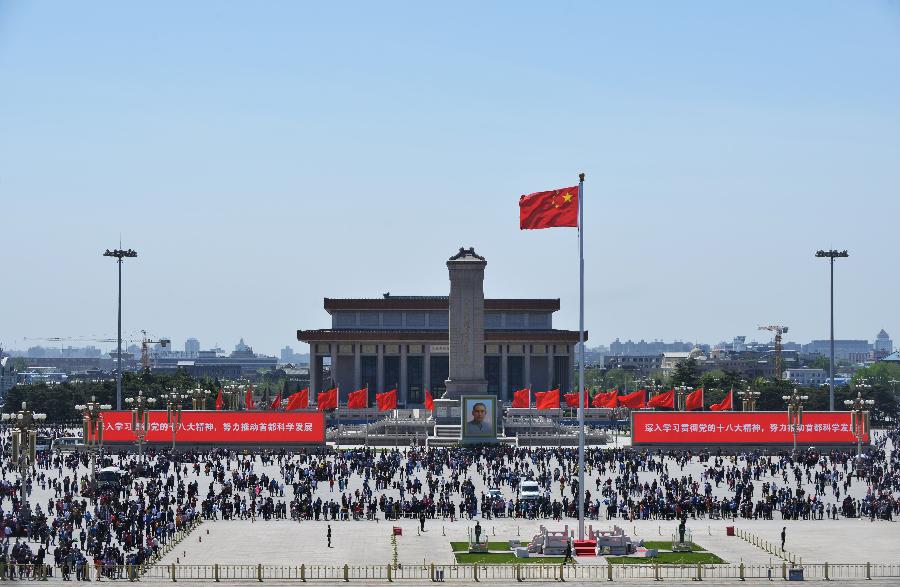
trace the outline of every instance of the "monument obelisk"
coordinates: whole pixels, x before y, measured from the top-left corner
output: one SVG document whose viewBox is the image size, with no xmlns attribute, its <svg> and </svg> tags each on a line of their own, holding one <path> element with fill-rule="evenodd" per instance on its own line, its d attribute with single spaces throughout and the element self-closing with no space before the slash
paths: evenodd
<svg viewBox="0 0 900 587">
<path fill-rule="evenodd" d="M 446 384 L 445 398 L 457 399 L 464 393 L 487 393 L 487 384 L 484 371 L 484 296 L 483 285 L 486 260 L 475 253 L 474 246 L 467 249 L 460 248 L 458 253 L 447 261 L 450 281 L 449 308 L 449 374 Z"/>
</svg>

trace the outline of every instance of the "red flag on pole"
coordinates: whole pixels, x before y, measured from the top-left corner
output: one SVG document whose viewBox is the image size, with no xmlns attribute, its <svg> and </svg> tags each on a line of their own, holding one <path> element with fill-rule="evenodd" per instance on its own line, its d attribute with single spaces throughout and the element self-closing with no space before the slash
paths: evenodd
<svg viewBox="0 0 900 587">
<path fill-rule="evenodd" d="M 541 229 L 555 227 L 578 227 L 578 200 L 579 186 L 574 186 L 560 189 L 534 193 L 520 197 L 520 229 Z"/>
<path fill-rule="evenodd" d="M 515 391 L 513 395 L 512 408 L 530 408 L 530 389 L 526 388 Z"/>
<path fill-rule="evenodd" d="M 658 394 L 658 395 L 650 399 L 647 404 L 649 407 L 674 409 L 675 405 L 675 394 L 674 389 L 666 392 Z"/>
<path fill-rule="evenodd" d="M 617 398 L 620 405 L 634 409 L 644 408 L 646 405 L 646 390 L 642 389 L 629 394 L 620 396 Z"/>
<path fill-rule="evenodd" d="M 282 395 L 280 391 L 276 396 L 270 407 L 271 410 L 277 410 L 280 406 L 282 399 Z"/>
<path fill-rule="evenodd" d="M 434 411 L 434 401 L 428 389 L 426 387 L 425 394 L 425 405 L 426 409 L 430 411 Z"/>
<path fill-rule="evenodd" d="M 386 411 L 398 408 L 397 407 L 397 389 L 393 389 L 386 392 L 376 394 L 376 403 L 379 411 Z"/>
<path fill-rule="evenodd" d="M 245 405 L 247 410 L 252 410 L 256 407 L 253 399 L 252 392 L 252 383 L 248 389 L 245 395 Z"/>
<path fill-rule="evenodd" d="M 560 397 L 559 388 L 547 391 L 535 393 L 536 407 L 539 410 L 554 409 L 560 408 Z"/>
<path fill-rule="evenodd" d="M 224 405 L 223 391 L 220 387 L 215 402 L 215 410 L 220 411 L 223 409 Z"/>
<path fill-rule="evenodd" d="M 308 408 L 309 402 L 309 389 L 306 388 L 298 391 L 289 397 L 285 410 L 289 411 Z"/>
<path fill-rule="evenodd" d="M 564 394 L 564 399 L 567 406 L 576 408 L 579 407 L 579 397 L 577 391 L 572 393 Z M 589 404 L 589 399 L 587 389 L 584 392 L 584 405 L 586 408 Z"/>
<path fill-rule="evenodd" d="M 599 392 L 593 397 L 591 405 L 598 408 L 616 408 L 618 405 L 618 392 L 615 390 L 605 393 L 603 392 Z"/>
<path fill-rule="evenodd" d="M 702 386 L 686 396 L 685 403 L 685 411 L 701 410 L 703 409 L 704 399 L 704 390 Z"/>
<path fill-rule="evenodd" d="M 333 388 L 325 392 L 318 393 L 317 398 L 317 409 L 320 411 L 331 409 L 336 409 L 338 406 L 338 388 Z"/>
<path fill-rule="evenodd" d="M 722 402 L 717 403 L 710 406 L 710 410 L 715 411 L 726 411 L 733 410 L 733 390 L 730 390 L 728 394 L 723 398 Z"/>
<path fill-rule="evenodd" d="M 364 409 L 368 407 L 368 387 L 352 392 L 348 395 L 347 408 L 352 409 Z"/>
</svg>

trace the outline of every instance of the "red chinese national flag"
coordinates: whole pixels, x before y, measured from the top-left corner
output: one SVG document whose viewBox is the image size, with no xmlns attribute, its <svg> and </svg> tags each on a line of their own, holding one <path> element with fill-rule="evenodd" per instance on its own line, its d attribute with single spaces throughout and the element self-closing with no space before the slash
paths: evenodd
<svg viewBox="0 0 900 587">
<path fill-rule="evenodd" d="M 397 407 L 397 389 L 393 389 L 386 392 L 376 394 L 376 403 L 379 411 L 386 411 L 398 408 Z"/>
<path fill-rule="evenodd" d="M 289 397 L 285 410 L 288 411 L 308 408 L 309 400 L 309 389 L 307 388 L 298 391 Z"/>
<path fill-rule="evenodd" d="M 701 410 L 703 409 L 704 399 L 704 390 L 702 386 L 686 396 L 685 403 L 685 411 Z"/>
<path fill-rule="evenodd" d="M 593 398 L 591 403 L 592 407 L 603 408 L 616 408 L 618 405 L 618 392 L 614 389 L 613 391 L 604 393 L 605 392 L 598 392 Z"/>
<path fill-rule="evenodd" d="M 337 388 L 334 388 L 325 392 L 321 392 L 317 394 L 317 407 L 319 411 L 322 411 L 330 409 L 336 409 L 338 406 L 338 400 L 337 396 L 338 392 Z"/>
<path fill-rule="evenodd" d="M 271 410 L 277 410 L 280 406 L 282 399 L 282 395 L 280 391 L 276 396 L 272 403 L 270 407 Z"/>
<path fill-rule="evenodd" d="M 620 396 L 617 398 L 620 405 L 634 409 L 644 408 L 646 405 L 646 390 L 642 389 L 629 394 Z"/>
<path fill-rule="evenodd" d="M 526 388 L 527 389 L 521 389 L 514 392 L 512 404 L 513 408 L 530 408 L 530 390 Z"/>
<path fill-rule="evenodd" d="M 733 390 L 730 390 L 729 392 L 721 402 L 710 406 L 710 410 L 715 411 L 724 411 L 733 410 Z"/>
<path fill-rule="evenodd" d="M 247 410 L 251 410 L 255 409 L 255 404 L 253 399 L 252 390 L 252 384 L 248 389 L 245 395 L 245 405 Z"/>
<path fill-rule="evenodd" d="M 536 406 L 537 410 L 556 409 L 560 408 L 560 396 L 559 389 L 556 389 L 547 391 L 546 392 L 535 392 Z"/>
<path fill-rule="evenodd" d="M 675 394 L 673 389 L 651 398 L 647 404 L 649 407 L 674 409 L 675 405 Z"/>
<path fill-rule="evenodd" d="M 223 409 L 224 405 L 223 391 L 220 387 L 215 402 L 215 410 L 220 411 Z"/>
<path fill-rule="evenodd" d="M 425 405 L 426 409 L 430 411 L 434 411 L 434 400 L 427 388 L 425 391 Z"/>
<path fill-rule="evenodd" d="M 520 213 L 520 229 L 541 229 L 555 227 L 578 227 L 578 186 L 559 189 L 535 193 L 521 196 L 519 201 Z"/>
<path fill-rule="evenodd" d="M 352 392 L 348 395 L 347 408 L 352 409 L 363 409 L 368 407 L 368 388 L 362 388 L 362 389 Z"/>
</svg>

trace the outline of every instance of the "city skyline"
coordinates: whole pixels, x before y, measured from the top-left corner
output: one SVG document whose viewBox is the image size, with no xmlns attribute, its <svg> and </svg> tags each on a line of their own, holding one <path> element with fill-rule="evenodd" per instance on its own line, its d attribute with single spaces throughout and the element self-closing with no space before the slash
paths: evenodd
<svg viewBox="0 0 900 587">
<path fill-rule="evenodd" d="M 275 356 L 287 344 L 302 352 L 296 330 L 328 327 L 320 307 L 324 296 L 447 295 L 446 259 L 461 246 L 473 246 L 487 258 L 486 296 L 561 298 L 557 328 L 578 328 L 578 274 L 575 230 L 519 231 L 517 201 L 523 193 L 574 185 L 585 171 L 585 321 L 591 347 L 619 338 L 722 341 L 769 323 L 788 325 L 794 340 L 828 339 L 828 263 L 813 256 L 818 249 L 847 249 L 851 257 L 835 262 L 835 338 L 871 340 L 880 329 L 900 333 L 894 302 L 900 277 L 885 269 L 900 240 L 893 226 L 900 204 L 893 195 L 900 180 L 900 10 L 895 3 L 722 5 L 714 2 L 648 7 L 577 2 L 563 7 L 514 3 L 340 7 L 273 3 L 253 9 L 214 3 L 141 5 L 100 2 L 89 6 L 7 2 L 0 10 L 0 81 L 6 89 L 0 107 L 0 196 L 6 221 L 0 234 L 9 285 L 0 290 L 0 342 L 20 348 L 25 337 L 115 338 L 116 268 L 101 252 L 119 244 L 139 253 L 123 265 L 123 332 L 226 342 L 239 332 L 259 350 Z M 577 31 L 550 43 L 546 31 Z"/>
</svg>

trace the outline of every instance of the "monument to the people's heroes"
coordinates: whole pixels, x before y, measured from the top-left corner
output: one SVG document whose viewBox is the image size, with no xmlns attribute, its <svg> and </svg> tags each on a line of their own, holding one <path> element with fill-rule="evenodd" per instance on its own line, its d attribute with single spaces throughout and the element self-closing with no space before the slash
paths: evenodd
<svg viewBox="0 0 900 587">
<path fill-rule="evenodd" d="M 474 247 L 460 248 L 458 253 L 448 259 L 447 264 L 450 282 L 449 305 L 449 366 L 446 390 L 442 397 L 435 399 L 435 419 L 437 424 L 457 426 L 460 422 L 460 396 L 487 393 L 487 381 L 484 374 L 484 296 L 483 285 L 486 260 L 475 252 Z"/>
</svg>

